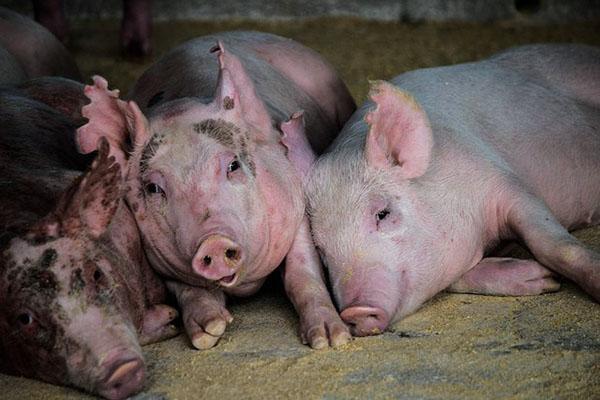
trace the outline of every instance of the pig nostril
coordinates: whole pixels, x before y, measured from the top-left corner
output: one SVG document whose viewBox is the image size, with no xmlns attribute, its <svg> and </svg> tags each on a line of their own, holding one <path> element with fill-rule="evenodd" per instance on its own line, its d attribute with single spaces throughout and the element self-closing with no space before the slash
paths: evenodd
<svg viewBox="0 0 600 400">
<path fill-rule="evenodd" d="M 212 260 L 210 256 L 205 256 L 203 259 L 204 264 L 207 266 L 209 266 L 210 265 Z"/>
<path fill-rule="evenodd" d="M 228 249 L 225 251 L 225 255 L 228 259 L 232 259 L 233 260 L 237 258 L 237 251 L 234 249 Z"/>
</svg>

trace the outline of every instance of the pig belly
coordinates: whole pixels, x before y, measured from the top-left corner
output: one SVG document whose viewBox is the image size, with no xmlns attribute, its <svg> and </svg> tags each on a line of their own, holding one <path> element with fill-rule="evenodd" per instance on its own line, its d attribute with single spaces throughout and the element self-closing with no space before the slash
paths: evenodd
<svg viewBox="0 0 600 400">
<path fill-rule="evenodd" d="M 513 155 L 510 164 L 513 170 L 524 183 L 543 199 L 562 225 L 571 230 L 600 224 L 600 110 L 589 110 L 587 117 L 569 127 L 544 134 L 528 145 L 519 144 L 517 140 L 512 143 L 516 146 L 507 153 Z"/>
</svg>

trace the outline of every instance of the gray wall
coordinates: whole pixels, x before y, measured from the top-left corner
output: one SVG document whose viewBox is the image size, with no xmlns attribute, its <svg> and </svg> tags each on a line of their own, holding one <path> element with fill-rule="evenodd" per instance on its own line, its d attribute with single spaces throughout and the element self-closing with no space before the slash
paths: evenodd
<svg viewBox="0 0 600 400">
<path fill-rule="evenodd" d="M 183 19 L 206 20 L 234 18 L 267 19 L 279 19 L 306 18 L 325 16 L 351 16 L 378 20 L 395 21 L 468 21 L 479 22 L 499 20 L 514 20 L 529 23 L 548 23 L 582 21 L 600 21 L 600 0 L 420 0 L 250 0 L 153 0 L 154 16 L 157 20 Z M 121 10 L 120 0 L 64 0 L 69 18 L 116 18 L 120 16 Z M 27 0 L 0 0 L 0 4 L 24 13 L 31 14 L 31 3 Z"/>
</svg>

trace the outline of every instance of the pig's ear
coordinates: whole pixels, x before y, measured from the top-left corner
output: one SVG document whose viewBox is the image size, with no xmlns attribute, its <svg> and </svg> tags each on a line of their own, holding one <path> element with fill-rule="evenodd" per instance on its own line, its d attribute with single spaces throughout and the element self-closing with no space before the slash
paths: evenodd
<svg viewBox="0 0 600 400">
<path fill-rule="evenodd" d="M 258 97 L 254 85 L 240 61 L 236 56 L 225 50 L 222 43 L 218 42 L 216 46 L 210 50 L 217 55 L 219 66 L 219 76 L 214 98 L 214 102 L 219 109 L 226 111 L 231 111 L 235 112 L 257 129 L 259 134 L 258 140 L 266 140 L 269 138 L 268 133 L 273 132 L 273 127 L 270 116 L 267 111 L 262 100 Z"/>
<path fill-rule="evenodd" d="M 315 160 L 316 156 L 306 136 L 305 131 L 303 112 L 300 111 L 293 114 L 288 121 L 282 123 L 280 126 L 282 133 L 281 142 L 287 151 L 287 157 L 301 176 L 303 181 L 308 174 Z"/>
<path fill-rule="evenodd" d="M 123 186 L 120 166 L 109 153 L 109 144 L 105 138 L 100 138 L 98 155 L 86 173 L 67 190 L 59 202 L 55 213 L 60 221 L 62 232 L 67 235 L 75 235 L 82 229 L 86 230 L 91 236 L 97 238 L 105 232 L 111 221 L 116 211 L 123 193 Z"/>
<path fill-rule="evenodd" d="M 82 115 L 89 119 L 88 123 L 78 129 L 76 139 L 79 150 L 83 153 L 88 153 L 96 150 L 101 137 L 106 137 L 110 146 L 110 152 L 121 165 L 125 163 L 129 153 L 132 151 L 133 145 L 142 144 L 148 140 L 149 134 L 148 122 L 137 106 L 133 101 L 125 102 L 119 98 L 119 90 L 109 90 L 107 81 L 98 75 L 93 77 L 94 85 L 85 85 L 84 94 L 92 101 L 82 109 Z"/>
<path fill-rule="evenodd" d="M 421 176 L 426 170 L 429 164 L 433 140 L 429 122 L 425 113 L 413 98 L 388 82 L 382 81 L 372 82 L 369 96 L 375 104 L 375 108 L 366 115 L 365 120 L 370 127 L 367 135 L 365 147 L 365 154 L 368 164 L 383 169 L 392 166 L 398 167 L 403 177 L 409 179 Z"/>
</svg>

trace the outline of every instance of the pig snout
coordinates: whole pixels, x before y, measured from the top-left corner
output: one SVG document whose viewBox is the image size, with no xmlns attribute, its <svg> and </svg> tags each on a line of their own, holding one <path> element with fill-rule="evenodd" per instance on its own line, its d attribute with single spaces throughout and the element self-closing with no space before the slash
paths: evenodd
<svg viewBox="0 0 600 400">
<path fill-rule="evenodd" d="M 380 334 L 385 330 L 389 322 L 389 318 L 387 314 L 383 309 L 376 307 L 358 305 L 345 308 L 340 315 L 342 319 L 349 327 L 354 336 L 364 336 Z"/>
<path fill-rule="evenodd" d="M 192 261 L 192 265 L 195 272 L 206 279 L 217 281 L 223 286 L 231 286 L 236 283 L 238 276 L 238 271 L 243 262 L 243 252 L 239 245 L 229 238 L 221 235 L 212 235 L 205 239 L 200 245 Z"/>
<path fill-rule="evenodd" d="M 145 377 L 145 368 L 142 358 L 127 351 L 116 351 L 113 355 L 109 356 L 102 364 L 101 369 L 106 372 L 105 378 L 101 380 L 98 386 L 98 393 L 102 396 L 108 399 L 114 400 L 126 398 L 142 389 Z"/>
</svg>

